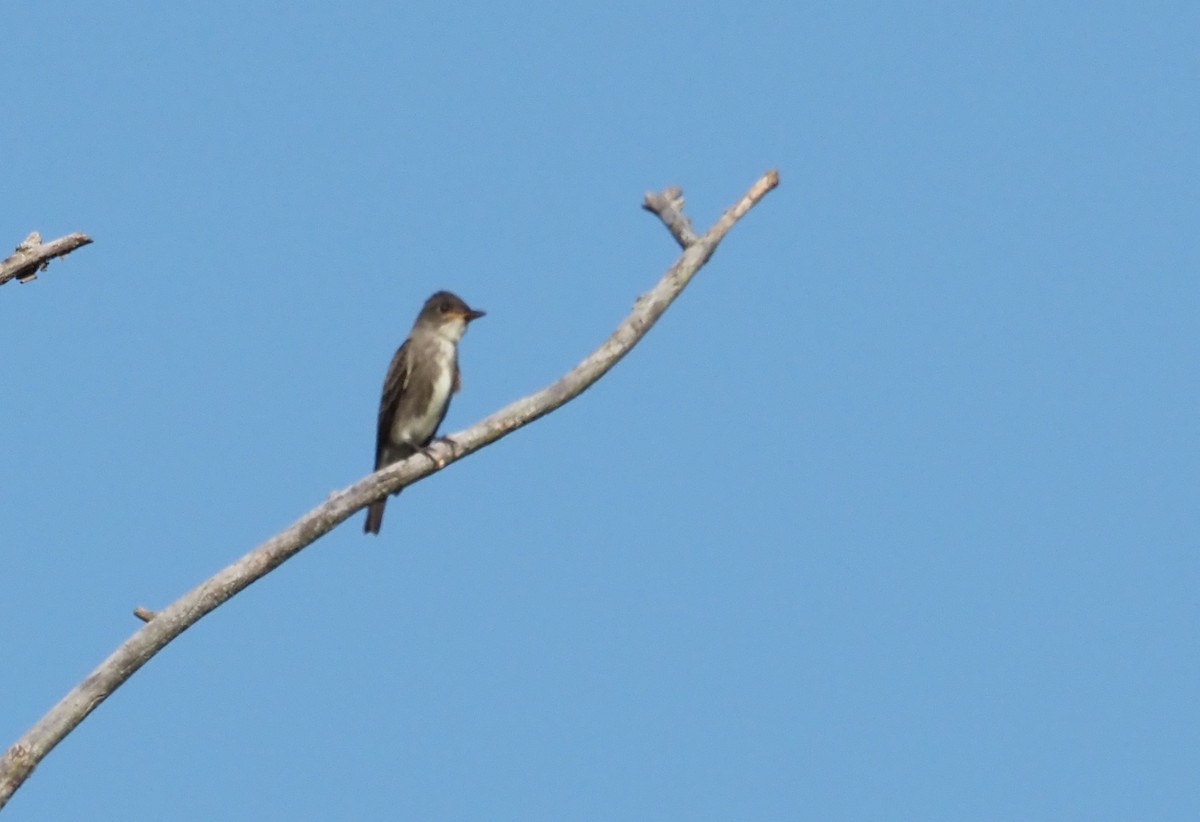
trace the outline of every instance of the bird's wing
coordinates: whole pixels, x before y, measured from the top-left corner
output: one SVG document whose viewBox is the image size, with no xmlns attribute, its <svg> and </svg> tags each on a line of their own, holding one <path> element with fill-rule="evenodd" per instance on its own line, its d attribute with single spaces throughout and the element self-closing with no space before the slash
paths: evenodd
<svg viewBox="0 0 1200 822">
<path fill-rule="evenodd" d="M 389 366 L 385 379 L 380 404 L 378 419 L 375 471 L 384 466 L 382 461 L 394 417 L 402 394 L 407 385 L 410 371 L 408 361 L 409 341 L 405 341 L 396 352 Z"/>
<path fill-rule="evenodd" d="M 452 393 L 456 393 L 460 391 L 462 386 L 462 382 L 461 371 L 458 365 L 457 358 L 455 356 L 454 369 L 454 376 L 452 389 Z"/>
</svg>

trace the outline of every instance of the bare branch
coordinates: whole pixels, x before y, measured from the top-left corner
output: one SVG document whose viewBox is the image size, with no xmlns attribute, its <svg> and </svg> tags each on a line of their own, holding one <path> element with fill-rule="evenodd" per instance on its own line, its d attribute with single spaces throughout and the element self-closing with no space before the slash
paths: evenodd
<svg viewBox="0 0 1200 822">
<path fill-rule="evenodd" d="M 633 310 L 602 345 L 563 377 L 541 390 L 515 402 L 465 430 L 432 444 L 433 461 L 420 454 L 385 468 L 336 493 L 291 525 L 157 613 L 139 607 L 137 616 L 147 622 L 58 703 L 0 758 L 0 808 L 4 805 L 42 759 L 95 708 L 155 654 L 204 616 L 376 499 L 415 482 L 484 447 L 565 404 L 596 382 L 636 345 L 709 258 L 730 228 L 779 182 L 777 171 L 768 172 L 702 236 L 696 236 L 653 289 L 637 299 Z M 674 235 L 680 223 L 678 217 L 666 217 L 653 207 Z M 678 191 L 661 194 L 664 203 L 681 203 Z"/>
<path fill-rule="evenodd" d="M 74 233 L 47 243 L 42 243 L 40 234 L 34 231 L 16 248 L 15 253 L 0 263 L 0 286 L 14 278 L 21 282 L 27 282 L 36 278 L 39 272 L 45 269 L 53 258 L 63 256 L 80 247 L 94 242 L 90 237 L 82 233 Z"/>
</svg>

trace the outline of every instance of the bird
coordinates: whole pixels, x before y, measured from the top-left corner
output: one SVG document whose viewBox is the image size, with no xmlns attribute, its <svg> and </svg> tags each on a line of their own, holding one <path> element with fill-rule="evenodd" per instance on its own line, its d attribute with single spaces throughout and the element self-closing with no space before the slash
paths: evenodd
<svg viewBox="0 0 1200 822">
<path fill-rule="evenodd" d="M 375 464 L 375 471 L 425 449 L 432 441 L 448 410 L 451 398 L 461 387 L 461 374 L 458 364 L 458 346 L 470 322 L 485 316 L 485 312 L 473 309 L 457 295 L 445 290 L 436 292 L 426 300 L 407 338 L 393 356 L 385 377 L 378 415 Z M 370 503 L 363 533 L 378 534 L 381 528 L 387 497 Z"/>
</svg>

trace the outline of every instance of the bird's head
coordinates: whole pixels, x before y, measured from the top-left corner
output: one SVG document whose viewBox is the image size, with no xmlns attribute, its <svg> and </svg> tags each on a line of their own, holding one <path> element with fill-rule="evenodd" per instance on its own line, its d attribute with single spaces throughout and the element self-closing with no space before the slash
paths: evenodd
<svg viewBox="0 0 1200 822">
<path fill-rule="evenodd" d="M 465 332 L 468 324 L 475 319 L 485 316 L 485 312 L 470 308 L 460 297 L 448 291 L 439 291 L 431 296 L 425 303 L 418 318 L 418 324 L 427 324 L 436 330 L 439 335 L 453 342 L 458 342 Z"/>
</svg>

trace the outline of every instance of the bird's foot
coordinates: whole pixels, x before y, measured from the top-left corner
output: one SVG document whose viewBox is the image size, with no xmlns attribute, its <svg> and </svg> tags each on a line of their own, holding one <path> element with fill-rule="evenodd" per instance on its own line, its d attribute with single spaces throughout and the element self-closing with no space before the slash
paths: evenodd
<svg viewBox="0 0 1200 822">
<path fill-rule="evenodd" d="M 444 468 L 446 464 L 445 458 L 436 456 L 430 451 L 435 444 L 442 443 L 446 444 L 450 450 L 452 456 L 457 454 L 459 445 L 451 438 L 447 436 L 437 438 L 421 449 L 421 453 L 431 460 L 438 469 Z"/>
</svg>

